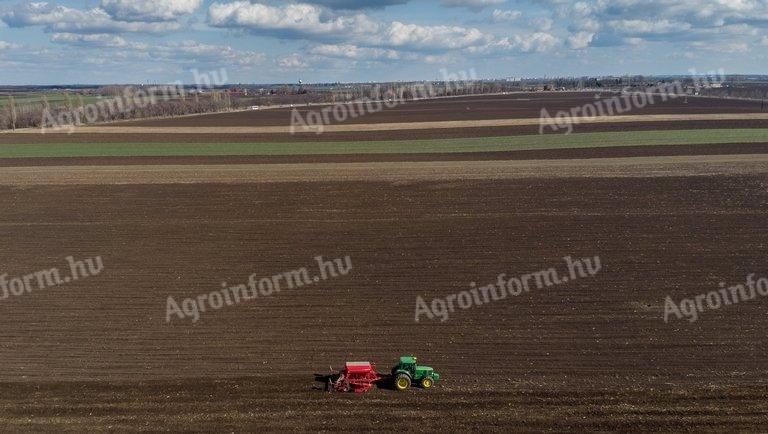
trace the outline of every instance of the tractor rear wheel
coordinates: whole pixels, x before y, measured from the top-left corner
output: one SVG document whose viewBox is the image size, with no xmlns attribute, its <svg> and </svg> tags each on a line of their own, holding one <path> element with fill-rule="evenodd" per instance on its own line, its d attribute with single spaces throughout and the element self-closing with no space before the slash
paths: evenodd
<svg viewBox="0 0 768 434">
<path fill-rule="evenodd" d="M 434 383 L 433 379 L 430 377 L 424 377 L 421 382 L 421 387 L 425 389 L 428 389 L 432 387 Z"/>
<path fill-rule="evenodd" d="M 396 376 L 394 384 L 395 384 L 395 388 L 400 391 L 402 391 L 408 389 L 411 385 L 411 377 L 406 374 L 401 373 Z"/>
</svg>

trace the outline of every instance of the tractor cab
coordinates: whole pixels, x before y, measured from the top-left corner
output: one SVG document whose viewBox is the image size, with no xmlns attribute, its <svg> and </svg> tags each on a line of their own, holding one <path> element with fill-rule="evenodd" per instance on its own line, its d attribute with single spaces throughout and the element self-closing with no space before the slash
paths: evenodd
<svg viewBox="0 0 768 434">
<path fill-rule="evenodd" d="M 394 385 L 397 390 L 404 390 L 408 388 L 414 383 L 418 384 L 423 388 L 428 389 L 438 382 L 440 377 L 438 373 L 434 372 L 433 368 L 426 366 L 421 366 L 417 365 L 417 358 L 412 356 L 401 356 L 398 364 L 392 369 L 392 376 L 394 380 Z"/>
</svg>

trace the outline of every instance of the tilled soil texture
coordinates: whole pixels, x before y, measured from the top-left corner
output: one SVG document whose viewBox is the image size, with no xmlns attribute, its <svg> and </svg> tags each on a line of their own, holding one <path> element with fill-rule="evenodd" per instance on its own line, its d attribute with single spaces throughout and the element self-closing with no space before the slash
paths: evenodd
<svg viewBox="0 0 768 434">
<path fill-rule="evenodd" d="M 485 432 L 608 431 L 631 432 L 701 432 L 756 431 L 768 424 L 767 395 L 762 387 L 722 388 L 638 389 L 632 386 L 611 390 L 561 389 L 556 386 L 534 387 L 522 381 L 470 387 L 445 384 L 429 391 L 416 389 L 403 393 L 376 389 L 365 395 L 324 393 L 307 387 L 306 379 L 296 375 L 281 375 L 272 377 L 251 377 L 222 380 L 192 379 L 159 382 L 113 383 L 88 382 L 32 384 L 0 384 L 0 428 L 9 432 L 27 431 L 88 432 L 98 431 L 243 432 L 323 432 L 332 431 Z"/>
<path fill-rule="evenodd" d="M 596 102 L 596 92 L 565 92 L 561 93 L 528 93 L 412 101 L 378 111 L 355 109 L 355 113 L 365 113 L 357 116 L 349 116 L 338 123 L 332 114 L 328 116 L 332 124 L 366 124 L 404 122 L 428 122 L 462 120 L 514 119 L 539 118 L 545 108 L 553 118 L 561 109 L 568 112 L 572 109 Z M 229 113 L 115 123 L 114 126 L 188 127 L 278 126 L 291 126 L 292 108 L 244 111 Z M 658 97 L 655 104 L 628 110 L 620 114 L 626 115 L 661 114 L 760 113 L 762 108 L 760 101 L 719 99 L 715 98 L 688 97 L 661 101 Z M 306 122 L 308 112 L 322 110 L 325 106 L 296 106 L 296 110 Z M 601 98 L 613 98 L 615 94 L 601 92 Z"/>
<path fill-rule="evenodd" d="M 744 154 L 768 154 L 768 143 L 750 143 L 748 144 L 721 144 L 653 146 L 631 146 L 596 148 L 557 149 L 541 150 L 527 150 L 504 152 L 438 153 L 422 154 L 366 154 L 334 155 L 272 156 L 203 156 L 131 157 L 42 157 L 0 158 L 0 167 L 76 166 L 185 165 L 263 164 L 321 163 L 406 162 L 457 161 L 529 160 L 564 159 L 588 159 L 655 156 L 733 155 Z"/>
<path fill-rule="evenodd" d="M 68 271 L 66 256 L 82 259 L 101 255 L 105 269 L 94 276 L 0 300 L 0 377 L 2 393 L 0 422 L 8 429 L 110 427 L 154 430 L 290 428 L 297 429 L 347 428 L 476 429 L 724 429 L 759 430 L 766 425 L 766 301 L 763 297 L 701 313 L 697 322 L 674 318 L 662 321 L 664 297 L 678 300 L 744 282 L 749 273 L 766 276 L 768 176 L 695 176 L 691 177 L 518 179 L 427 182 L 341 182 L 183 185 L 40 186 L 0 187 L 1 264 L 10 278 L 57 266 Z M 433 391 L 376 391 L 364 396 L 330 396 L 314 389 L 313 375 L 348 360 L 375 360 L 384 371 L 401 355 L 413 353 L 440 372 L 445 381 Z M 515 277 L 552 267 L 566 276 L 565 257 L 601 259 L 597 274 L 450 313 L 446 321 L 414 316 L 417 296 L 427 301 L 497 281 L 499 273 Z M 249 275 L 267 277 L 304 267 L 317 277 L 316 255 L 326 259 L 351 257 L 349 273 L 201 314 L 200 320 L 166 318 L 167 297 L 180 301 L 248 281 Z"/>
<path fill-rule="evenodd" d="M 0 134 L 0 144 L 69 143 L 103 143 L 168 142 L 198 143 L 243 142 L 317 142 L 440 139 L 484 137 L 493 137 L 540 134 L 539 125 L 524 126 L 441 128 L 410 130 L 352 131 L 339 132 L 325 131 L 320 134 L 308 132 L 284 133 L 266 133 L 240 134 L 227 132 L 226 128 L 222 128 L 220 134 L 202 133 L 181 133 L 167 134 L 145 133 L 57 133 L 47 132 L 43 134 Z M 711 129 L 768 128 L 768 120 L 721 120 L 717 121 L 631 122 L 623 123 L 579 124 L 573 126 L 573 133 L 637 131 Z M 543 134 L 566 134 L 566 129 L 555 131 L 547 128 L 543 130 Z M 134 125 L 126 123 L 122 126 Z"/>
<path fill-rule="evenodd" d="M 22 187 L 41 185 L 100 185 L 157 184 L 234 184 L 296 182 L 385 182 L 399 184 L 410 184 L 429 181 L 450 183 L 464 181 L 518 179 L 545 179 L 582 177 L 603 178 L 633 178 L 729 175 L 756 176 L 768 174 L 768 154 L 738 154 L 728 155 L 662 156 L 579 159 L 449 161 L 428 161 L 341 163 L 305 163 L 190 165 L 64 166 L 6 167 L 0 170 L 0 185 Z"/>
</svg>

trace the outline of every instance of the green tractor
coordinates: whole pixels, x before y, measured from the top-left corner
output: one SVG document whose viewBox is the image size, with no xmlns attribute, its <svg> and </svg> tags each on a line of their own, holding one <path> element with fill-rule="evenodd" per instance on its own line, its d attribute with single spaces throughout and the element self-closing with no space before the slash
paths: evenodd
<svg viewBox="0 0 768 434">
<path fill-rule="evenodd" d="M 392 369 L 392 376 L 395 388 L 400 391 L 408 389 L 414 383 L 419 385 L 425 389 L 429 389 L 441 379 L 439 374 L 434 372 L 433 368 L 426 366 L 418 366 L 416 357 L 409 356 L 400 357 L 399 363 Z"/>
</svg>

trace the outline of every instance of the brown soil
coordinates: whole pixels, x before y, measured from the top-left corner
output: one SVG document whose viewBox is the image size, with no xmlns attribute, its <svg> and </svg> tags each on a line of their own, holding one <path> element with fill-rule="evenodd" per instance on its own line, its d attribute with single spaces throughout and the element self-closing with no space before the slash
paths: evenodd
<svg viewBox="0 0 768 434">
<path fill-rule="evenodd" d="M 313 182 L 339 181 L 358 182 L 384 181 L 405 184 L 420 181 L 499 180 L 504 179 L 590 177 L 664 177 L 675 176 L 768 174 L 768 154 L 739 154 L 734 155 L 657 156 L 586 159 L 512 160 L 397 162 L 249 164 L 86 166 L 5 167 L 0 173 L 0 185 L 20 186 L 47 185 L 163 184 Z"/>
<path fill-rule="evenodd" d="M 123 430 L 218 431 L 358 429 L 467 430 L 583 430 L 761 431 L 766 424 L 766 301 L 761 298 L 703 313 L 697 322 L 662 320 L 662 304 L 667 294 L 677 300 L 717 289 L 720 281 L 738 285 L 750 273 L 768 276 L 765 260 L 768 178 L 765 174 L 620 178 L 543 178 L 415 182 L 350 182 L 0 187 L 0 234 L 5 246 L 0 252 L 3 273 L 15 276 L 66 264 L 64 257 L 103 256 L 105 270 L 99 275 L 0 301 L 0 422 L 4 430 Z M 415 297 L 440 297 L 467 289 L 470 282 L 492 283 L 500 272 L 513 277 L 551 267 L 562 271 L 565 257 L 601 257 L 602 270 L 594 276 L 453 313 L 448 321 L 414 320 Z M 347 275 L 204 314 L 200 321 L 165 319 L 167 297 L 192 297 L 246 281 L 251 272 L 263 277 L 306 266 L 315 273 L 313 256 L 332 258 L 350 255 L 354 268 Z M 440 371 L 445 381 L 434 390 L 399 393 L 382 389 L 363 396 L 329 395 L 313 389 L 313 375 L 350 359 L 375 360 L 383 371 L 400 355 L 410 353 Z"/>
<path fill-rule="evenodd" d="M 441 129 L 540 126 L 541 122 L 539 118 L 513 118 L 509 119 L 458 120 L 425 122 L 365 123 L 329 125 L 320 129 L 310 128 L 306 130 L 294 129 L 288 126 L 139 126 L 128 124 L 117 126 L 98 125 L 77 127 L 70 133 L 89 134 L 190 134 L 194 133 L 201 134 L 239 135 L 248 134 L 288 134 L 299 131 L 313 132 L 317 135 L 327 132 L 360 132 L 371 131 Z M 768 120 L 768 113 L 708 113 L 706 114 L 642 114 L 585 118 L 574 118 L 573 124 L 636 123 L 659 122 L 724 121 L 764 121 Z M 41 130 L 25 129 L 7 133 L 11 135 L 24 134 L 42 135 Z M 558 129 L 564 132 L 565 126 Z"/>
<path fill-rule="evenodd" d="M 207 156 L 203 157 L 187 156 L 145 157 L 61 157 L 0 158 L 0 167 L 74 166 L 102 166 L 197 165 L 252 164 L 332 163 L 399 162 L 460 161 L 577 159 L 666 156 L 768 154 L 768 143 L 749 143 L 747 144 L 724 144 L 616 147 L 573 149 L 531 150 L 502 152 L 488 152 L 425 154 L 372 154 L 330 155 L 278 156 Z"/>
<path fill-rule="evenodd" d="M 430 432 L 596 432 L 692 432 L 761 431 L 768 421 L 765 405 L 768 396 L 762 386 L 730 388 L 710 387 L 674 388 L 641 388 L 631 385 L 605 390 L 562 388 L 555 385 L 532 387 L 529 381 L 494 382 L 493 386 L 460 387 L 446 383 L 430 391 L 415 389 L 405 393 L 375 390 L 364 396 L 329 394 L 311 390 L 304 375 L 280 375 L 272 377 L 251 377 L 215 380 L 197 378 L 165 382 L 147 381 L 136 383 L 92 383 L 0 384 L 0 428 L 7 432 L 102 432 L 160 432 L 270 432 L 387 431 Z"/>
<path fill-rule="evenodd" d="M 112 143 L 163 142 L 207 143 L 216 142 L 305 142 L 403 140 L 507 136 L 518 135 L 531 135 L 539 133 L 539 127 L 535 125 L 513 126 L 472 128 L 442 128 L 438 129 L 362 131 L 326 132 L 319 134 L 312 133 L 230 134 L 191 133 L 185 134 L 153 134 L 149 133 L 115 134 L 106 133 L 90 134 L 79 133 L 67 134 L 0 134 L 0 144 L 53 143 Z M 749 128 L 768 128 L 768 120 L 721 120 L 715 121 L 638 122 L 591 124 L 574 125 L 574 133 L 664 130 Z M 553 132 L 547 129 L 544 134 L 563 134 L 565 131 Z"/>
<path fill-rule="evenodd" d="M 467 97 L 408 102 L 393 108 L 347 120 L 342 123 L 351 124 L 406 122 L 428 122 L 462 120 L 469 120 L 539 118 L 542 108 L 546 108 L 553 117 L 558 110 L 568 111 L 572 108 L 594 103 L 596 94 L 592 92 L 566 92 L 562 93 L 534 93 Z M 212 127 L 259 126 L 287 126 L 291 124 L 291 109 L 282 109 L 238 112 L 165 119 L 146 120 L 114 124 L 115 126 Z M 691 97 L 687 98 L 672 99 L 630 111 L 624 114 L 640 115 L 645 114 L 697 114 L 720 113 L 755 113 L 761 111 L 761 101 L 728 100 L 712 98 Z M 324 107 L 319 106 L 310 108 L 296 107 L 303 116 L 310 110 L 319 110 Z M 602 97 L 612 97 L 614 94 L 602 93 Z"/>
</svg>

